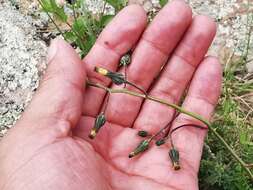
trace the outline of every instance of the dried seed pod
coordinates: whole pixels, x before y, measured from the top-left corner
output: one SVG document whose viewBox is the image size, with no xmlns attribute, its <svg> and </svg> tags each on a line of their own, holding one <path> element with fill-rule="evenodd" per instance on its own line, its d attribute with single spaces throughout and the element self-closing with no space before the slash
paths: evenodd
<svg viewBox="0 0 253 190">
<path fill-rule="evenodd" d="M 99 67 L 95 67 L 95 72 L 96 72 L 111 79 L 114 84 L 119 85 L 126 83 L 126 80 L 123 74 L 115 72 L 112 72 L 106 69 Z"/>
<path fill-rule="evenodd" d="M 163 138 L 158 140 L 157 139 L 156 144 L 157 146 L 161 146 L 161 145 L 165 144 L 165 139 Z"/>
<path fill-rule="evenodd" d="M 179 152 L 174 148 L 172 148 L 169 152 L 169 156 L 171 160 L 173 168 L 175 169 L 173 170 L 179 170 L 180 169 L 179 160 Z"/>
<path fill-rule="evenodd" d="M 126 53 L 124 56 L 121 57 L 119 66 L 126 66 L 130 64 L 131 60 L 131 52 Z"/>
<path fill-rule="evenodd" d="M 100 113 L 96 118 L 95 123 L 92 129 L 91 130 L 90 135 L 89 133 L 89 138 L 94 139 L 97 134 L 102 126 L 105 124 L 106 120 L 104 113 Z"/>
<path fill-rule="evenodd" d="M 141 141 L 139 145 L 133 150 L 135 151 L 133 151 L 129 154 L 129 158 L 131 158 L 137 155 L 142 152 L 146 151 L 149 147 L 150 139 L 146 139 L 146 140 Z"/>
<path fill-rule="evenodd" d="M 147 137 L 149 135 L 147 131 L 146 131 L 140 130 L 142 131 L 138 131 L 138 136 L 143 137 Z"/>
<path fill-rule="evenodd" d="M 123 74 L 115 72 L 108 72 L 108 74 L 106 76 L 110 78 L 114 84 L 119 85 L 126 83 L 125 76 Z"/>
<path fill-rule="evenodd" d="M 124 84 L 128 84 L 134 87 L 142 92 L 147 96 L 148 95 L 146 91 L 141 87 L 133 83 L 128 81 L 127 79 L 126 81 L 126 76 L 123 75 L 123 74 L 116 72 L 112 72 L 106 69 L 99 67 L 95 67 L 94 71 L 98 73 L 111 79 L 114 84 L 119 85 Z"/>
</svg>

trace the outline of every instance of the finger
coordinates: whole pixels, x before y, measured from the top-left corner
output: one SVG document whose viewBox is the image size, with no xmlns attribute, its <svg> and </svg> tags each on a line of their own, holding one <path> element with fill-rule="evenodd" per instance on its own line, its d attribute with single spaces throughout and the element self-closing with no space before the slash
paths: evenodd
<svg viewBox="0 0 253 190">
<path fill-rule="evenodd" d="M 65 127 L 68 128 L 71 126 L 75 126 L 81 115 L 83 98 L 84 87 L 86 75 L 84 67 L 79 57 L 70 45 L 60 39 L 55 39 L 52 43 L 49 49 L 48 66 L 47 70 L 41 82 L 40 86 L 33 99 L 31 103 L 23 115 L 21 122 L 26 121 L 24 122 L 32 123 L 37 126 L 46 125 L 49 121 L 52 125 L 52 120 L 54 120 L 56 124 L 59 120 L 63 122 Z"/>
<path fill-rule="evenodd" d="M 217 103 L 221 88 L 222 72 L 221 66 L 216 58 L 212 57 L 208 57 L 202 62 L 196 72 L 192 81 L 187 95 L 185 99 L 183 104 L 183 108 L 188 111 L 193 112 L 200 115 L 206 119 L 210 120 L 215 107 Z M 173 133 L 172 137 L 175 147 L 179 150 L 181 155 L 191 163 L 192 167 L 195 171 L 198 171 L 200 158 L 201 158 L 203 142 L 207 130 L 196 129 L 191 127 L 184 127 Z M 197 124 L 203 126 L 203 123 L 191 117 L 184 114 L 180 114 L 174 123 L 172 128 L 176 127 L 183 124 Z"/>
<path fill-rule="evenodd" d="M 193 21 L 190 27 L 182 40 L 173 54 L 167 65 L 164 69 L 162 74 L 150 92 L 150 95 L 162 98 L 169 102 L 177 104 L 180 100 L 183 93 L 186 87 L 191 79 L 194 72 L 198 65 L 204 57 L 208 49 L 212 42 L 216 32 L 216 26 L 213 20 L 208 17 L 204 16 L 196 16 Z M 141 111 L 133 127 L 140 130 L 147 130 L 151 132 L 154 132 L 164 127 L 172 118 L 174 113 L 174 109 L 169 109 L 165 106 L 149 101 L 145 101 Z"/>
<path fill-rule="evenodd" d="M 190 24 L 192 19 L 191 10 L 183 1 L 173 1 L 163 8 L 160 12 L 155 18 L 150 26 L 145 32 L 139 43 L 136 48 L 132 57 L 132 62 L 127 71 L 128 75 L 128 80 L 146 89 L 148 89 L 154 79 L 160 71 L 162 66 L 166 63 L 169 55 L 177 44 Z M 126 126 L 131 126 L 137 115 L 141 106 L 142 99 L 134 97 L 131 97 L 127 95 L 117 94 L 110 97 L 108 108 L 107 117 L 111 122 L 119 124 Z"/>
<path fill-rule="evenodd" d="M 136 5 L 132 5 L 123 9 L 109 24 L 103 31 L 100 35 L 94 46 L 88 54 L 84 59 L 89 80 L 101 83 L 105 85 L 109 85 L 110 81 L 107 79 L 94 72 L 94 66 L 100 66 L 108 69 L 114 71 L 117 69 L 121 56 L 128 52 L 138 40 L 140 36 L 145 28 L 146 24 L 146 14 L 142 7 Z M 101 90 L 92 87 L 88 87 L 84 99 L 83 114 L 93 116 L 97 114 L 100 108 L 104 98 L 105 92 Z"/>
</svg>

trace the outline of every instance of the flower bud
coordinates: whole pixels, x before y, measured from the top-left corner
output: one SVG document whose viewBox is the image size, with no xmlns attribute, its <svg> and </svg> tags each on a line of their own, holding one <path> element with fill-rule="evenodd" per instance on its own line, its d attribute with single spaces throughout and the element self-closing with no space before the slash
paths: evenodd
<svg viewBox="0 0 253 190">
<path fill-rule="evenodd" d="M 126 66 L 130 64 L 131 60 L 131 53 L 129 53 L 125 54 L 125 55 L 121 57 L 120 62 L 120 64 L 118 65 L 122 66 Z"/>
<path fill-rule="evenodd" d="M 179 170 L 180 169 L 179 160 L 179 152 L 174 148 L 172 148 L 169 152 L 169 156 L 171 160 L 173 168 L 175 169 L 173 170 Z"/>
<path fill-rule="evenodd" d="M 102 126 L 105 124 L 106 120 L 104 113 L 100 113 L 96 118 L 94 126 L 91 131 L 89 135 L 89 138 L 94 139 L 97 134 Z"/>
<path fill-rule="evenodd" d="M 95 72 L 96 72 L 111 79 L 114 84 L 119 85 L 126 83 L 126 80 L 123 74 L 116 72 L 112 72 L 106 69 L 99 67 L 95 67 Z"/>
<path fill-rule="evenodd" d="M 147 137 L 149 135 L 147 131 L 145 131 L 141 130 L 143 131 L 138 131 L 138 136 L 143 137 Z"/>
<path fill-rule="evenodd" d="M 165 144 L 165 139 L 162 138 L 162 139 L 157 140 L 156 143 L 157 146 L 161 146 L 161 145 Z"/>
<path fill-rule="evenodd" d="M 107 75 L 112 81 L 114 84 L 119 85 L 126 83 L 126 81 L 124 75 L 120 73 L 113 72 L 109 72 Z"/>
<path fill-rule="evenodd" d="M 133 151 L 129 154 L 129 158 L 131 158 L 137 155 L 142 152 L 146 151 L 149 147 L 150 139 L 146 139 L 146 140 L 141 141 L 139 145 L 133 150 L 135 151 Z"/>
</svg>

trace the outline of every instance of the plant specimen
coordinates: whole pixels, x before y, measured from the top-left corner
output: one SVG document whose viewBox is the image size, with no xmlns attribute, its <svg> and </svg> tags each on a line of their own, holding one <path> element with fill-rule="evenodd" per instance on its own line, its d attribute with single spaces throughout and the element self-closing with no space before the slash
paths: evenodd
<svg viewBox="0 0 253 190">
<path fill-rule="evenodd" d="M 87 83 L 88 85 L 102 89 L 110 93 L 121 93 L 143 98 L 156 102 L 160 103 L 174 109 L 178 112 L 183 113 L 196 119 L 200 121 L 205 125 L 208 127 L 208 128 L 216 137 L 226 148 L 231 154 L 241 165 L 248 174 L 253 181 L 253 175 L 248 166 L 237 154 L 229 145 L 219 133 L 213 128 L 212 124 L 201 116 L 195 113 L 191 112 L 190 112 L 175 104 L 170 103 L 162 99 L 145 94 L 132 91 L 125 89 L 117 89 L 109 88 L 100 84 L 88 81 Z M 131 158 L 145 151 L 149 148 L 150 142 L 163 131 L 168 128 L 169 128 L 170 124 L 169 124 L 163 128 L 154 135 L 150 137 L 150 138 L 143 141 L 129 154 L 129 158 Z M 172 144 L 172 148 L 169 153 L 174 169 L 176 170 L 180 169 L 179 162 L 179 153 Z M 104 69 L 97 73 L 99 73 L 104 76 L 107 76 L 109 79 L 108 74 L 109 73 L 114 73 L 113 76 L 122 76 L 122 74 L 116 72 L 112 72 L 108 70 L 103 68 Z M 206 128 L 201 126 L 190 124 L 186 124 L 188 125 L 183 125 L 176 128 L 169 133 L 170 135 L 170 140 L 171 138 L 171 134 L 177 130 L 181 128 L 189 126 L 202 129 Z M 163 141 L 167 139 L 160 140 L 161 140 L 158 144 L 164 144 Z M 126 81 L 123 77 L 121 85 L 122 84 Z"/>
<path fill-rule="evenodd" d="M 243 126 L 240 121 L 233 118 L 240 118 L 243 114 L 247 119 L 251 113 L 239 113 L 234 105 L 241 99 L 234 100 L 230 92 L 232 88 L 233 94 L 242 95 L 246 93 L 252 92 L 252 83 L 243 82 L 246 80 L 239 80 L 234 76 L 237 68 L 245 61 L 237 62 L 233 67 L 225 66 L 224 94 L 221 100 L 218 114 L 223 117 L 223 121 L 219 120 L 211 123 L 200 116 L 196 114 L 183 109 L 179 106 L 168 102 L 162 99 L 148 95 L 148 94 L 142 87 L 135 84 L 128 80 L 127 75 L 127 66 L 130 64 L 132 51 L 121 57 L 119 64 L 122 72 L 113 72 L 101 67 L 96 67 L 94 71 L 108 78 L 116 85 L 124 85 L 122 89 L 117 89 L 109 88 L 105 86 L 88 81 L 87 84 L 94 87 L 102 89 L 108 92 L 102 111 L 97 116 L 93 127 L 91 130 L 89 137 L 94 139 L 99 132 L 105 127 L 106 119 L 106 110 L 111 93 L 122 93 L 147 99 L 167 106 L 174 109 L 179 113 L 183 113 L 201 121 L 204 126 L 199 126 L 191 124 L 187 124 L 171 129 L 171 123 L 169 123 L 163 128 L 155 134 L 151 134 L 147 131 L 139 131 L 137 135 L 145 139 L 140 142 L 133 151 L 129 153 L 129 157 L 138 156 L 149 149 L 154 144 L 158 146 L 162 146 L 166 143 L 170 144 L 170 148 L 168 151 L 168 158 L 171 160 L 173 168 L 176 170 L 180 169 L 180 149 L 174 146 L 173 141 L 173 136 L 176 132 L 180 133 L 180 129 L 188 127 L 193 127 L 204 131 L 208 128 L 211 133 L 207 141 L 210 146 L 213 141 L 217 139 L 223 146 L 218 147 L 218 153 L 226 154 L 224 147 L 231 154 L 236 161 L 235 165 L 245 170 L 253 180 L 253 176 L 250 169 L 253 165 L 245 163 L 242 158 L 250 163 L 252 161 L 247 157 L 240 153 L 238 146 L 234 146 L 233 141 L 226 137 L 228 133 L 234 130 L 236 133 L 240 132 L 239 136 L 233 135 L 235 141 L 239 139 L 240 143 L 246 150 L 247 156 L 251 151 L 252 143 L 248 132 L 244 130 Z M 98 35 L 106 25 L 115 15 L 120 9 L 127 5 L 127 0 L 104 0 L 103 10 L 98 14 L 91 13 L 84 5 L 84 0 L 69 0 L 64 6 L 59 4 L 54 0 L 39 0 L 42 8 L 46 12 L 58 31 L 73 47 L 77 48 L 81 58 L 87 54 L 95 42 Z M 210 173 L 213 168 L 209 167 L 210 164 L 220 166 L 217 160 L 210 161 L 209 156 L 208 160 L 204 160 L 204 170 Z M 236 129 L 229 128 L 224 127 L 222 130 L 216 126 L 230 125 L 232 122 L 236 127 L 238 124 L 243 128 L 235 127 Z M 107 5 L 114 7 L 115 13 L 109 13 L 105 11 Z M 161 6 L 164 6 L 168 0 L 159 0 Z M 227 163 L 223 165 L 233 170 L 231 163 Z M 213 153 L 208 145 L 205 145 L 205 149 L 208 148 L 212 158 Z M 66 8 L 73 13 L 70 17 L 65 11 Z M 66 25 L 63 29 L 58 25 L 59 21 Z M 131 86 L 139 91 L 128 90 L 127 86 Z M 247 57 L 248 49 L 246 49 L 244 58 Z M 239 175 L 237 171 L 234 170 L 234 175 Z M 213 173 L 220 172 L 217 168 Z M 230 116 L 236 113 L 237 117 Z M 246 44 L 249 45 L 249 39 Z M 230 143 L 233 148 L 229 146 Z M 247 124 L 249 127 L 251 124 Z M 244 173 L 240 171 L 240 174 Z"/>
</svg>

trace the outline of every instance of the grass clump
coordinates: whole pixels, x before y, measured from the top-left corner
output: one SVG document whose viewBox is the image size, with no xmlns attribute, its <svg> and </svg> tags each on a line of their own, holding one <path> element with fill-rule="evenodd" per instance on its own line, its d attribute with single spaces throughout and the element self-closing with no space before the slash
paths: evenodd
<svg viewBox="0 0 253 190">
<path fill-rule="evenodd" d="M 243 160 L 247 163 L 253 163 L 253 82 L 253 74 L 247 73 L 246 64 L 248 61 L 248 55 L 250 48 L 250 43 L 253 19 L 253 14 L 248 14 L 247 24 L 248 32 L 244 44 L 244 49 L 238 59 L 233 52 L 227 59 L 224 65 L 222 94 L 218 105 L 216 111 L 213 124 L 215 128 L 232 147 Z M 210 133 L 206 141 L 207 144 L 204 149 L 203 158 L 201 162 L 200 175 L 200 189 L 207 190 L 217 189 L 222 190 L 249 190 L 253 189 L 253 183 L 249 179 L 242 167 L 237 163 L 219 143 L 216 143 L 212 133 Z M 253 168 L 250 164 L 248 168 Z"/>
<path fill-rule="evenodd" d="M 69 0 L 62 4 L 57 4 L 55 0 L 38 0 L 42 8 L 48 15 L 60 34 L 64 37 L 65 40 L 72 44 L 73 47 L 77 47 L 79 51 L 81 57 L 84 57 L 89 51 L 94 44 L 99 34 L 109 21 L 114 17 L 117 12 L 127 5 L 127 0 L 105 0 L 104 3 L 103 8 L 100 12 L 95 14 L 88 10 L 86 5 L 85 0 Z M 111 6 L 114 10 L 113 13 L 107 13 L 106 8 L 107 6 Z"/>
</svg>

